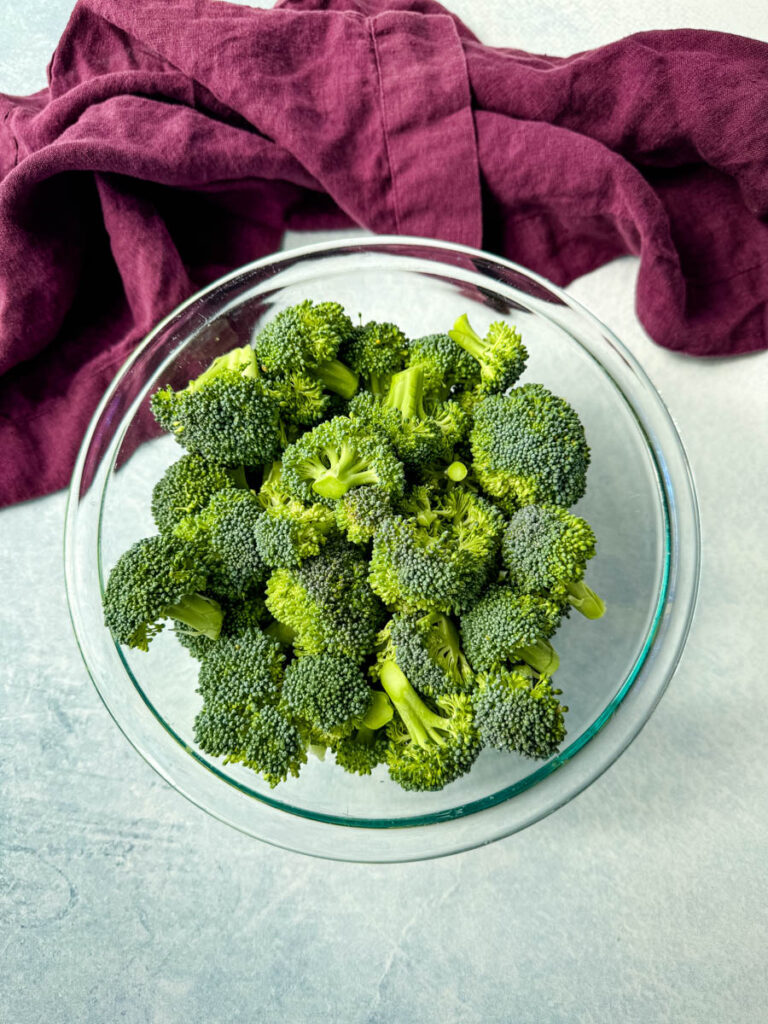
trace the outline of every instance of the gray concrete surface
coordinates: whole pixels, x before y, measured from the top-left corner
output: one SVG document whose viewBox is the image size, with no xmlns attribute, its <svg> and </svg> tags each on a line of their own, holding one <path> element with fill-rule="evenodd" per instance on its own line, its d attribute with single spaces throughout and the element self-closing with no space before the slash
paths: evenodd
<svg viewBox="0 0 768 1024">
<path fill-rule="evenodd" d="M 667 694 L 639 738 L 611 770 L 571 804 L 528 830 L 495 845 L 437 862 L 385 867 L 319 862 L 260 844 L 209 818 L 170 789 L 122 739 L 88 680 L 69 628 L 60 557 L 64 494 L 0 512 L 0 551 L 4 588 L 0 635 L 0 1018 L 6 1024 L 90 1022 L 280 1022 L 516 1024 L 704 1022 L 756 1024 L 766 1019 L 768 796 L 765 732 L 768 698 L 763 661 L 768 483 L 768 355 L 698 362 L 660 350 L 645 335 L 632 311 L 636 263 L 626 258 L 576 282 L 569 290 L 610 325 L 638 357 L 666 400 L 688 449 L 699 493 L 703 528 L 703 570 L 699 608 L 686 652 Z M 768 18 L 762 5 L 648 4 L 622 11 L 599 0 L 507 6 L 504 0 L 488 0 L 482 20 L 467 0 L 450 5 L 489 41 L 564 54 L 642 28 L 683 24 L 731 29 L 768 39 Z M 0 90 L 23 93 L 43 85 L 42 71 L 71 6 L 59 0 L 0 10 Z"/>
</svg>

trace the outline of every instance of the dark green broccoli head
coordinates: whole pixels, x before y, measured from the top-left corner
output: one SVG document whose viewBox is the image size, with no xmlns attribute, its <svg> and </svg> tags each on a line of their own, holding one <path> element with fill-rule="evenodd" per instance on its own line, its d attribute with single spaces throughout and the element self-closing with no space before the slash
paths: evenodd
<svg viewBox="0 0 768 1024">
<path fill-rule="evenodd" d="M 459 634 L 451 619 L 440 613 L 433 612 L 425 614 L 395 615 L 378 636 L 378 662 L 394 661 L 416 689 L 425 695 L 435 697 L 471 689 L 474 684 L 474 674 L 461 648 Z"/>
<path fill-rule="evenodd" d="M 291 628 L 296 633 L 295 648 L 302 654 L 330 653 L 344 655 L 361 663 L 373 649 L 377 633 L 385 617 L 385 610 L 369 586 L 367 579 L 367 561 L 361 549 L 338 538 L 328 542 L 321 555 L 308 559 L 296 569 L 276 569 L 267 583 L 267 607 L 275 618 Z"/>
<path fill-rule="evenodd" d="M 354 487 L 372 485 L 394 494 L 402 493 L 404 485 L 404 469 L 383 435 L 367 431 L 347 417 L 339 416 L 322 423 L 302 436 L 283 452 L 283 478 L 286 488 L 297 498 L 306 502 L 323 501 L 331 505 Z"/>
<path fill-rule="evenodd" d="M 350 542 L 360 545 L 365 544 L 370 540 L 381 523 L 393 514 L 391 494 L 376 485 L 355 488 L 347 492 L 335 505 L 333 510 L 337 527 L 345 534 Z"/>
<path fill-rule="evenodd" d="M 320 364 L 334 359 L 343 341 L 352 333 L 353 325 L 340 304 L 333 302 L 314 303 L 309 299 L 277 313 L 256 335 L 253 344 L 257 360 L 266 372 L 289 370 L 313 369 Z"/>
<path fill-rule="evenodd" d="M 546 676 L 537 677 L 523 672 L 502 670 L 479 678 L 477 691 L 473 698 L 475 723 L 485 745 L 502 750 L 519 753 L 530 758 L 547 759 L 554 755 L 565 736 L 564 713 L 568 710 L 558 699 L 562 691 L 553 687 L 550 679 Z"/>
<path fill-rule="evenodd" d="M 257 709 L 265 704 L 277 702 L 283 679 L 284 654 L 279 644 L 260 630 L 254 627 L 233 637 L 219 637 L 202 661 L 198 681 L 198 690 L 206 706 L 223 705 L 240 708 L 243 712 Z"/>
<path fill-rule="evenodd" d="M 182 519 L 203 509 L 217 492 L 234 489 L 235 485 L 231 474 L 222 466 L 208 462 L 200 455 L 186 454 L 169 466 L 153 489 L 151 507 L 153 518 L 160 533 L 170 533 Z"/>
<path fill-rule="evenodd" d="M 469 770 L 480 752 L 481 744 L 473 719 L 470 698 L 464 694 L 441 696 L 434 701 L 434 710 L 420 697 L 398 666 L 386 661 L 379 671 L 383 687 L 395 706 L 396 714 L 387 727 L 389 741 L 386 758 L 391 778 L 406 790 L 427 791 L 439 790 Z"/>
<path fill-rule="evenodd" d="M 479 395 L 493 394 L 503 392 L 515 384 L 525 369 L 528 353 L 516 329 L 499 320 L 491 324 L 485 337 L 481 338 L 471 327 L 466 314 L 458 319 L 449 335 L 460 347 L 477 360 L 480 370 L 480 380 L 474 390 Z"/>
<path fill-rule="evenodd" d="M 369 709 L 372 699 L 372 692 L 364 674 L 357 664 L 345 656 L 329 654 L 319 654 L 296 658 L 287 669 L 283 689 L 283 700 L 292 715 L 302 719 L 312 729 L 324 734 L 335 734 L 339 736 L 350 734 Z"/>
<path fill-rule="evenodd" d="M 474 471 L 482 487 L 508 512 L 529 504 L 554 504 L 565 508 L 574 504 L 585 492 L 590 453 L 581 422 L 572 407 L 563 399 L 552 394 L 542 384 L 527 384 L 504 395 L 492 395 L 479 402 L 474 411 L 475 422 L 470 437 Z"/>
<path fill-rule="evenodd" d="M 149 642 L 163 629 L 163 619 L 170 618 L 183 623 L 192 631 L 205 634 L 214 640 L 218 637 L 222 621 L 221 609 L 217 602 L 202 595 L 208 584 L 208 574 L 189 546 L 172 537 L 159 535 L 138 541 L 120 557 L 110 574 L 103 599 L 105 624 L 118 642 L 147 651 Z"/>
<path fill-rule="evenodd" d="M 402 514 L 385 521 L 375 534 L 369 576 L 373 590 L 391 607 L 407 612 L 430 610 L 446 612 L 462 611 L 476 600 L 493 571 L 503 524 L 501 514 L 491 504 L 472 492 L 457 486 L 443 492 L 424 487 L 415 487 L 400 505 Z"/>
<path fill-rule="evenodd" d="M 337 765 L 352 774 L 367 775 L 385 761 L 389 742 L 389 736 L 386 728 L 374 730 L 362 725 L 352 733 L 333 742 L 332 747 Z"/>
<path fill-rule="evenodd" d="M 434 334 L 412 340 L 409 345 L 408 366 L 421 366 L 424 374 L 424 389 L 426 394 L 440 400 L 446 399 L 453 389 L 473 388 L 480 383 L 480 368 L 476 359 L 462 348 L 447 334 Z"/>
<path fill-rule="evenodd" d="M 493 585 L 461 619 L 461 633 L 463 646 L 470 663 L 476 671 L 491 670 L 501 662 L 531 661 L 537 649 L 543 657 L 547 648 L 540 646 L 552 636 L 559 625 L 561 614 L 561 606 L 545 597 L 518 593 L 506 585 Z M 534 668 L 541 663 L 536 661 Z"/>
<path fill-rule="evenodd" d="M 340 358 L 354 371 L 359 374 L 369 389 L 377 396 L 385 393 L 392 375 L 402 368 L 408 343 L 404 333 L 393 323 L 378 323 L 373 321 L 363 325 L 355 326 L 340 350 Z"/>
<path fill-rule="evenodd" d="M 248 767 L 261 774 L 272 788 L 292 776 L 296 777 L 307 758 L 305 746 L 299 729 L 276 707 L 266 706 L 252 716 L 243 735 L 242 761 Z"/>
</svg>

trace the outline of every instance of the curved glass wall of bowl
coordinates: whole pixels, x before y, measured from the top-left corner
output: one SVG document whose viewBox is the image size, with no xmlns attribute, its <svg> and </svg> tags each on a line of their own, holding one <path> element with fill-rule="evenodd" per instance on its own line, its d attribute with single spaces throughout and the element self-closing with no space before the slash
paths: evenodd
<svg viewBox="0 0 768 1024">
<path fill-rule="evenodd" d="M 153 332 L 124 367 L 96 413 L 73 476 L 65 538 L 67 584 L 73 623 L 87 667 L 110 713 L 132 744 L 171 784 L 208 812 L 260 839 L 308 854 L 348 860 L 393 861 L 439 856 L 489 842 L 527 826 L 573 797 L 614 761 L 646 722 L 677 664 L 691 620 L 698 581 L 699 537 L 695 495 L 683 448 L 661 400 L 633 358 L 601 323 L 558 289 L 521 268 L 476 251 L 423 240 L 381 238 L 293 250 L 243 268 L 190 299 Z M 406 793 L 390 781 L 383 766 L 371 778 L 347 775 L 331 762 L 311 759 L 299 776 L 272 790 L 254 773 L 238 765 L 225 765 L 195 749 L 191 728 L 200 700 L 195 690 L 197 664 L 166 629 L 146 654 L 117 647 L 102 624 L 100 596 L 109 569 L 131 542 L 154 531 L 149 509 L 153 483 L 182 452 L 169 436 L 158 437 L 147 409 L 148 396 L 163 383 L 182 385 L 217 354 L 249 341 L 258 325 L 284 307 L 306 298 L 340 301 L 353 317 L 396 321 L 410 337 L 447 330 L 464 311 L 480 332 L 500 316 L 517 325 L 531 354 L 524 381 L 538 381 L 569 400 L 581 415 L 592 451 L 588 493 L 576 509 L 592 523 L 598 538 L 598 555 L 589 566 L 587 581 L 607 601 L 607 616 L 593 623 L 573 614 L 556 635 L 562 665 L 556 678 L 568 705 L 568 734 L 559 754 L 546 763 L 486 750 L 468 775 L 437 793 Z"/>
</svg>

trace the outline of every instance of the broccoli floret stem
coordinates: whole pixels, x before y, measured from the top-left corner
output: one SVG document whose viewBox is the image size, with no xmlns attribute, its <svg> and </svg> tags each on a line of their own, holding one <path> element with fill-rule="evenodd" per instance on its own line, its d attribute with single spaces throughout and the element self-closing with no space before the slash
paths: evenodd
<svg viewBox="0 0 768 1024">
<path fill-rule="evenodd" d="M 296 636 L 296 632 L 289 626 L 277 620 L 275 620 L 264 629 L 264 632 L 280 643 L 284 647 L 290 646 L 293 642 Z"/>
<path fill-rule="evenodd" d="M 339 499 L 352 487 L 368 484 L 377 484 L 379 479 L 366 460 L 360 458 L 359 454 L 355 449 L 345 445 L 339 452 L 325 448 L 325 454 L 331 466 L 314 481 L 312 489 L 323 498 Z"/>
<path fill-rule="evenodd" d="M 359 723 L 359 727 L 371 731 L 381 728 L 389 722 L 393 716 L 393 707 L 391 702 L 385 693 L 380 691 L 373 691 L 370 707 Z"/>
<path fill-rule="evenodd" d="M 227 353 L 215 358 L 208 368 L 188 385 L 188 391 L 195 391 L 225 370 L 237 370 L 245 377 L 258 377 L 258 369 L 255 352 L 249 345 L 241 348 L 236 348 Z"/>
<path fill-rule="evenodd" d="M 599 619 L 604 615 L 606 608 L 605 602 L 591 589 L 582 581 L 568 584 L 567 588 L 570 604 L 578 611 L 588 619 Z"/>
<path fill-rule="evenodd" d="M 343 363 L 334 359 L 319 364 L 309 372 L 321 381 L 326 388 L 338 394 L 345 399 L 351 399 L 358 390 L 359 380 L 358 376 Z"/>
<path fill-rule="evenodd" d="M 244 466 L 240 465 L 238 467 L 226 470 L 227 473 L 236 488 L 243 489 L 247 489 L 249 485 L 246 478 Z"/>
<path fill-rule="evenodd" d="M 529 665 L 541 674 L 551 675 L 559 668 L 559 656 L 551 644 L 544 640 L 539 640 L 533 645 L 519 649 L 516 653 Z"/>
<path fill-rule="evenodd" d="M 163 611 L 166 616 L 184 624 L 199 633 L 213 640 L 217 639 L 221 629 L 223 618 L 222 610 L 218 602 L 199 594 L 186 595 L 176 604 L 166 606 Z"/>
<path fill-rule="evenodd" d="M 468 469 L 466 465 L 459 461 L 454 461 L 449 465 L 445 471 L 445 475 L 453 482 L 460 482 L 464 480 L 468 474 Z"/>
<path fill-rule="evenodd" d="M 487 353 L 487 347 L 484 341 L 474 330 L 469 323 L 467 315 L 464 314 L 457 319 L 452 330 L 448 332 L 449 336 L 462 348 L 479 361 L 484 363 Z"/>
<path fill-rule="evenodd" d="M 431 711 L 421 699 L 404 674 L 394 662 L 388 661 L 382 664 L 380 671 L 381 683 L 394 704 L 413 742 L 428 750 L 431 743 L 443 744 L 445 737 L 445 718 Z"/>
<path fill-rule="evenodd" d="M 415 365 L 395 374 L 392 378 L 385 403 L 386 408 L 398 409 L 404 419 L 425 419 L 426 415 L 423 405 L 423 369 L 421 365 Z"/>
</svg>

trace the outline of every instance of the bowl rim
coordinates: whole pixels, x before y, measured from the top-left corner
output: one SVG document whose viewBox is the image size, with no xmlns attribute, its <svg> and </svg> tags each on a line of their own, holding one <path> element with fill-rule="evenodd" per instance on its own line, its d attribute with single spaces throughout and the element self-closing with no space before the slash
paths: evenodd
<svg viewBox="0 0 768 1024">
<path fill-rule="evenodd" d="M 693 529 L 688 541 L 693 547 L 684 620 L 678 627 L 675 645 L 653 699 L 644 711 L 601 758 L 556 800 L 526 821 L 501 830 L 491 837 L 464 842 L 448 849 L 411 856 L 356 857 L 304 849 L 300 851 L 341 860 L 393 861 L 446 855 L 498 839 L 550 814 L 588 786 L 619 757 L 641 730 L 663 694 L 680 660 L 695 611 L 700 570 L 700 522 L 695 487 L 685 450 L 669 411 L 640 363 L 602 321 L 562 289 L 535 272 L 502 257 L 474 248 L 417 236 L 391 235 L 341 237 L 284 250 L 241 265 L 195 292 L 162 318 L 135 347 L 117 372 L 93 414 L 79 450 L 68 493 L 64 537 L 65 580 L 70 617 L 79 648 L 92 682 L 115 723 L 134 748 L 164 779 L 202 809 L 242 831 L 284 848 L 297 849 L 234 822 L 188 791 L 136 741 L 113 710 L 91 666 L 78 627 L 74 575 L 70 572 L 72 552 L 71 532 L 76 514 L 83 471 L 93 437 L 102 415 L 132 367 L 170 323 L 195 304 L 228 283 L 266 267 L 280 268 L 303 258 L 353 250 L 417 249 L 464 256 L 508 270 L 542 286 L 579 317 L 591 323 L 627 364 L 662 417 L 683 471 L 677 484 L 685 489 Z M 575 765 L 575 759 L 601 737 L 632 688 L 655 641 L 668 592 L 672 536 L 667 493 L 656 445 L 646 434 L 645 441 L 658 481 L 666 528 L 665 564 L 655 612 L 642 648 L 623 684 L 595 721 L 568 746 L 566 750 L 514 784 L 494 794 L 473 800 L 448 820 L 475 818 L 506 804 L 523 792 L 532 790 L 566 764 Z M 195 761 L 259 805 L 323 828 L 365 833 L 433 828 L 445 822 L 431 815 L 394 819 L 346 819 L 320 813 L 316 815 L 258 794 L 218 771 L 198 756 Z M 195 756 L 151 705 L 116 645 L 126 671 L 153 715 L 185 752 Z M 635 405 L 616 380 L 612 381 L 642 429 Z M 598 360 L 604 373 L 610 378 L 607 368 Z M 488 286 L 499 285 L 491 279 Z"/>
</svg>

